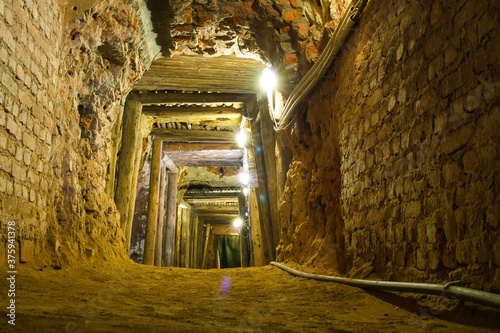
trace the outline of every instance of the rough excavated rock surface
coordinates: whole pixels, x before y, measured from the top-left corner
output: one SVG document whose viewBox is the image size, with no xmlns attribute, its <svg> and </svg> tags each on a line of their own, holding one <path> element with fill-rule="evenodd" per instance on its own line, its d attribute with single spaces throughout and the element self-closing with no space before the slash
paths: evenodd
<svg viewBox="0 0 500 333">
<path fill-rule="evenodd" d="M 291 128 L 294 158 L 289 171 L 282 207 L 283 238 L 278 257 L 345 272 L 369 268 L 384 278 L 402 280 L 458 280 L 464 285 L 500 292 L 500 201 L 499 127 L 500 123 L 500 60 L 494 55 L 500 53 L 499 4 L 487 1 L 423 1 L 417 2 L 369 1 L 359 27 L 354 31 L 332 69 L 310 97 L 308 107 Z"/>
<path fill-rule="evenodd" d="M 58 267 L 84 260 L 92 260 L 97 256 L 104 258 L 124 257 L 123 235 L 119 227 L 119 217 L 112 199 L 103 192 L 111 142 L 111 130 L 117 118 L 122 100 L 134 82 L 142 75 L 143 68 L 152 57 L 144 50 L 145 46 L 141 33 L 142 26 L 137 11 L 139 1 L 98 1 L 92 9 L 67 26 L 62 26 L 61 9 L 56 1 L 15 1 L 2 3 L 0 13 L 2 41 L 0 45 L 2 81 L 0 117 L 0 206 L 5 216 L 1 216 L 2 239 L 8 220 L 16 220 L 20 261 L 35 264 L 49 264 Z M 2 248 L 2 263 L 5 254 Z"/>
</svg>

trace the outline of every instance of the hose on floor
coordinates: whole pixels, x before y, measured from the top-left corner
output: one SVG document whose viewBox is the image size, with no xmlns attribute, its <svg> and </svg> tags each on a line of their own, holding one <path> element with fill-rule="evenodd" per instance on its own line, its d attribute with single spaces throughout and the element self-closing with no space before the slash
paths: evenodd
<svg viewBox="0 0 500 333">
<path fill-rule="evenodd" d="M 339 277 L 306 273 L 288 267 L 277 262 L 273 261 L 271 265 L 275 266 L 295 276 L 322 281 L 329 281 L 361 288 L 366 289 L 382 291 L 394 291 L 435 295 L 448 297 L 476 303 L 489 306 L 500 309 L 500 295 L 468 288 L 456 286 L 450 284 L 442 285 L 438 284 L 422 283 L 383 281 L 368 280 Z"/>
</svg>

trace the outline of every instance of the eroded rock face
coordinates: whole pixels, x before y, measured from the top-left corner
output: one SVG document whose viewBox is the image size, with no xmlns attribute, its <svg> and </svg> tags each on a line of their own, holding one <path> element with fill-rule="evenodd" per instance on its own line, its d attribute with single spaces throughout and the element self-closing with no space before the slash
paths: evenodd
<svg viewBox="0 0 500 333">
<path fill-rule="evenodd" d="M 11 39 L 2 59 L 10 59 L 14 66 L 1 63 L 3 76 L 12 84 L 2 86 L 3 105 L 2 114 L 9 114 L 7 124 L 1 124 L 0 132 L 14 149 L 10 152 L 2 146 L 2 154 L 15 161 L 15 150 L 22 152 L 14 169 L 3 171 L 2 179 L 8 179 L 2 198 L 2 212 L 18 220 L 20 245 L 23 249 L 23 261 L 58 266 L 77 263 L 87 259 L 124 257 L 123 235 L 119 227 L 119 217 L 113 201 L 104 192 L 106 170 L 108 162 L 111 136 L 110 132 L 116 120 L 122 99 L 133 83 L 142 75 L 144 61 L 152 57 L 141 51 L 144 45 L 140 35 L 140 24 L 136 10 L 139 6 L 136 1 L 98 1 L 94 8 L 66 27 L 62 26 L 61 10 L 55 1 L 29 2 L 21 4 L 17 2 L 2 6 L 2 20 L 15 11 L 19 17 L 19 22 L 12 21 L 6 28 Z M 9 201 L 15 201 L 17 205 L 9 205 Z"/>
<path fill-rule="evenodd" d="M 170 1 L 171 22 L 172 26 L 170 43 L 171 55 L 201 55 L 205 56 L 238 55 L 258 58 L 285 72 L 288 80 L 295 81 L 300 78 L 300 72 L 308 69 L 319 56 L 320 52 L 326 44 L 328 36 L 336 27 L 342 14 L 346 8 L 346 0 L 332 1 L 262 0 L 224 1 L 203 0 L 177 1 Z M 165 24 L 166 19 L 159 16 L 156 20 L 153 14 L 154 23 L 157 29 Z"/>
<path fill-rule="evenodd" d="M 440 1 L 428 3 L 377 1 L 368 3 L 365 13 L 378 13 L 363 18 L 327 77 L 311 96 L 305 115 L 297 119 L 291 130 L 294 158 L 289 171 L 282 209 L 283 239 L 279 249 L 279 259 L 355 272 L 364 267 L 373 266 L 375 273 L 384 278 L 403 280 L 458 280 L 471 287 L 500 291 L 500 268 L 497 254 L 499 234 L 499 185 L 499 132 L 500 118 L 499 59 L 485 55 L 497 53 L 500 35 L 492 22 L 498 22 L 498 5 L 483 1 L 476 3 L 461 2 L 450 4 Z M 466 32 L 472 26 L 477 27 L 477 34 Z M 320 244 L 329 244 L 326 253 Z"/>
</svg>

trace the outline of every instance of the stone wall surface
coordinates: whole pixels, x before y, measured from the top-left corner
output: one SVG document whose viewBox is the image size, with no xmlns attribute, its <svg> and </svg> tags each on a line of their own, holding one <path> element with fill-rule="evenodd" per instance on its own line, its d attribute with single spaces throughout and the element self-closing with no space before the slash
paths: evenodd
<svg viewBox="0 0 500 333">
<path fill-rule="evenodd" d="M 360 25 L 351 35 L 328 75 L 311 95 L 307 111 L 300 115 L 291 128 L 294 156 L 289 172 L 281 209 L 283 229 L 277 259 L 295 261 L 351 274 L 361 267 L 372 269 L 382 278 L 401 280 L 459 280 L 464 285 L 500 292 L 500 158 L 500 62 L 499 3 L 490 1 L 405 1 L 371 0 L 365 10 Z"/>
<path fill-rule="evenodd" d="M 62 9 L 56 1 L 7 0 L 0 3 L 0 69 L 1 74 L 0 99 L 0 183 L 1 236 L 5 238 L 7 221 L 16 220 L 17 237 L 20 261 L 40 265 L 50 264 L 56 267 L 98 257 L 105 258 L 124 257 L 123 235 L 119 228 L 119 217 L 112 199 L 103 192 L 111 142 L 111 130 L 121 109 L 122 98 L 129 90 L 132 83 L 142 75 L 143 59 L 149 59 L 144 54 L 140 23 L 137 15 L 138 1 L 98 1 L 90 11 L 84 12 L 78 19 L 63 27 Z M 3 246 L 0 255 L 5 255 Z"/>
</svg>

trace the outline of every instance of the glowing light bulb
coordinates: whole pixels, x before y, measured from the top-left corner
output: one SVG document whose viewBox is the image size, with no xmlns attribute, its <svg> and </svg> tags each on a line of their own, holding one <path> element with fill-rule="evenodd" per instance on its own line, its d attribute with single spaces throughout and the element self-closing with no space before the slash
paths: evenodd
<svg viewBox="0 0 500 333">
<path fill-rule="evenodd" d="M 237 139 L 238 144 L 241 148 L 245 147 L 246 141 L 247 141 L 247 137 L 246 133 L 242 130 L 243 131 L 238 132 L 236 136 L 236 141 Z"/>
<path fill-rule="evenodd" d="M 178 205 L 180 206 L 180 207 L 184 209 L 187 209 L 188 207 L 186 204 L 182 203 Z"/>
<path fill-rule="evenodd" d="M 250 176 L 248 172 L 242 172 L 244 173 L 240 173 L 239 177 L 240 181 L 243 185 L 247 185 L 248 184 L 250 180 Z"/>
<path fill-rule="evenodd" d="M 249 191 L 248 187 L 243 187 L 243 193 L 246 197 L 248 195 Z"/>
<path fill-rule="evenodd" d="M 242 227 L 243 223 L 243 221 L 239 218 L 237 218 L 237 219 L 233 221 L 233 225 L 235 228 L 239 228 Z"/>
<path fill-rule="evenodd" d="M 267 68 L 263 70 L 261 78 L 261 84 L 262 88 L 268 91 L 269 91 L 273 90 L 276 86 L 277 81 L 277 77 L 276 73 L 273 69 L 269 68 Z"/>
</svg>

